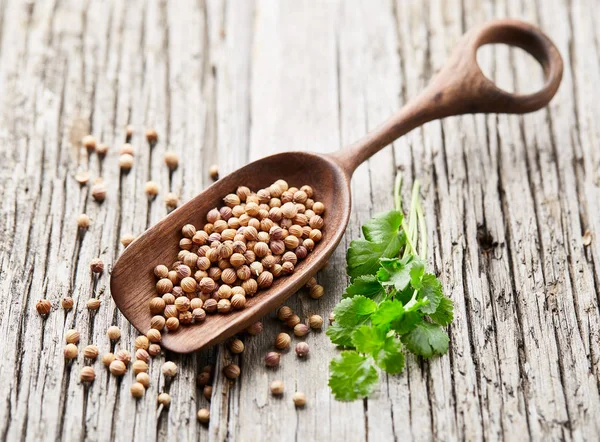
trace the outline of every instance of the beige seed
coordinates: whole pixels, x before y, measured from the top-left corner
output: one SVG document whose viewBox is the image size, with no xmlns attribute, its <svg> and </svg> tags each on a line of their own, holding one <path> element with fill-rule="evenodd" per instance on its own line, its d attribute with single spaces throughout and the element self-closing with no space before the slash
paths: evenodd
<svg viewBox="0 0 600 442">
<path fill-rule="evenodd" d="M 152 181 L 148 181 L 145 185 L 145 193 L 150 197 L 154 197 L 158 194 L 159 190 L 159 186 L 154 182 Z"/>
<path fill-rule="evenodd" d="M 177 373 L 177 365 L 170 361 L 168 361 L 163 364 L 162 368 L 162 372 L 165 377 L 174 377 Z"/>
<path fill-rule="evenodd" d="M 209 176 L 215 181 L 219 179 L 219 173 L 218 166 L 215 164 L 214 164 L 210 166 L 209 171 Z"/>
<path fill-rule="evenodd" d="M 119 160 L 119 165 L 121 169 L 127 171 L 131 169 L 133 165 L 134 161 L 134 157 L 130 154 L 125 153 L 127 154 L 124 154 L 120 155 Z"/>
<path fill-rule="evenodd" d="M 166 205 L 171 208 L 176 208 L 179 202 L 179 197 L 174 193 L 170 192 L 168 193 L 167 193 L 164 200 Z"/>
<path fill-rule="evenodd" d="M 116 359 L 114 354 L 112 353 L 107 353 L 102 356 L 102 364 L 107 367 L 109 367 L 114 360 Z"/>
<path fill-rule="evenodd" d="M 151 380 L 150 376 L 145 372 L 139 372 L 136 376 L 136 381 L 144 386 L 144 388 L 148 388 L 150 384 Z"/>
<path fill-rule="evenodd" d="M 88 366 L 81 368 L 80 376 L 80 380 L 83 382 L 93 382 L 95 378 L 95 372 L 93 368 L 91 367 L 86 367 Z"/>
<path fill-rule="evenodd" d="M 177 154 L 175 152 L 171 151 L 167 151 L 164 156 L 164 160 L 166 165 L 170 168 L 168 169 L 175 170 L 178 166 L 179 162 L 179 158 Z"/>
<path fill-rule="evenodd" d="M 147 372 L 148 368 L 148 364 L 145 361 L 141 360 L 137 360 L 133 362 L 132 366 L 132 370 L 136 375 L 143 372 Z"/>
<path fill-rule="evenodd" d="M 149 346 L 149 341 L 147 337 L 145 336 L 139 336 L 134 340 L 134 345 L 135 349 L 142 349 L 147 350 Z"/>
<path fill-rule="evenodd" d="M 51 309 L 51 302 L 46 299 L 39 299 L 36 303 L 36 308 L 37 312 L 41 315 L 46 315 L 50 313 Z"/>
<path fill-rule="evenodd" d="M 157 400 L 159 404 L 165 406 L 163 407 L 167 407 L 170 405 L 171 399 L 169 394 L 167 393 L 160 393 L 158 396 Z"/>
<path fill-rule="evenodd" d="M 92 151 L 95 150 L 96 146 L 96 138 L 91 135 L 87 135 L 82 138 L 81 142 L 83 146 L 87 149 Z"/>
<path fill-rule="evenodd" d="M 87 229 L 90 225 L 91 221 L 89 216 L 84 213 L 77 216 L 77 224 L 79 228 L 83 229 Z"/>
<path fill-rule="evenodd" d="M 286 349 L 290 346 L 291 342 L 291 337 L 286 333 L 279 333 L 276 338 L 275 341 L 275 347 L 282 350 Z"/>
<path fill-rule="evenodd" d="M 210 420 L 210 413 L 208 409 L 203 408 L 203 409 L 198 410 L 197 414 L 197 418 L 200 423 L 204 424 L 208 424 Z"/>
<path fill-rule="evenodd" d="M 63 309 L 68 310 L 72 309 L 74 305 L 74 301 L 72 297 L 66 296 L 68 297 L 64 297 L 61 301 L 61 305 Z"/>
<path fill-rule="evenodd" d="M 70 344 L 76 344 L 78 343 L 80 338 L 80 334 L 77 330 L 73 329 L 71 329 L 66 332 L 65 337 L 66 342 Z"/>
<path fill-rule="evenodd" d="M 292 395 L 292 399 L 296 407 L 304 407 L 306 404 L 306 397 L 304 393 L 300 392 L 295 392 L 293 396 Z"/>
<path fill-rule="evenodd" d="M 152 145 L 153 145 L 157 142 L 158 138 L 158 135 L 156 130 L 152 128 L 146 130 L 146 138 L 148 142 Z"/>
<path fill-rule="evenodd" d="M 124 362 L 115 359 L 110 363 L 109 368 L 110 372 L 115 376 L 122 376 L 126 372 L 127 368 Z"/>
<path fill-rule="evenodd" d="M 113 341 L 117 340 L 121 337 L 121 333 L 119 328 L 116 326 L 110 326 L 107 331 L 107 335 L 110 340 Z"/>
<path fill-rule="evenodd" d="M 243 342 L 239 339 L 234 339 L 229 342 L 228 346 L 230 351 L 235 354 L 238 354 L 243 352 L 245 347 Z"/>
<path fill-rule="evenodd" d="M 63 350 L 65 360 L 69 361 L 74 359 L 77 358 L 78 353 L 78 349 L 76 345 L 71 343 L 68 343 L 64 348 L 64 352 Z"/>
<path fill-rule="evenodd" d="M 121 244 L 126 248 L 127 247 L 133 242 L 135 238 L 134 236 L 130 234 L 125 234 L 127 235 L 122 236 L 120 240 Z"/>
<path fill-rule="evenodd" d="M 83 353 L 84 357 L 89 359 L 94 360 L 96 359 L 99 353 L 99 348 L 95 345 L 92 344 L 85 347 Z"/>
<path fill-rule="evenodd" d="M 97 298 L 92 298 L 87 301 L 87 306 L 88 310 L 94 311 L 98 310 L 101 304 L 101 301 Z"/>
<path fill-rule="evenodd" d="M 102 181 L 93 185 L 91 189 L 91 194 L 94 200 L 98 202 L 102 202 L 105 200 L 107 191 L 106 186 Z"/>
<path fill-rule="evenodd" d="M 139 382 L 134 382 L 130 388 L 131 395 L 135 398 L 138 399 L 144 396 L 145 392 L 145 388 L 143 384 Z"/>
<path fill-rule="evenodd" d="M 279 380 L 274 380 L 270 385 L 270 390 L 272 395 L 274 395 L 278 396 L 283 394 L 284 390 L 284 386 L 283 382 Z"/>
</svg>

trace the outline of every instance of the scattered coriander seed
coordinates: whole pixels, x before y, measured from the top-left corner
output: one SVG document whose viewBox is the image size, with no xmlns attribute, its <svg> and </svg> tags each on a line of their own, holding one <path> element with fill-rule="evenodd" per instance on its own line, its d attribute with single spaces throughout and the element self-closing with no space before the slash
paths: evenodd
<svg viewBox="0 0 600 442">
<path fill-rule="evenodd" d="M 72 344 L 76 344 L 78 343 L 80 338 L 80 334 L 77 330 L 73 329 L 69 329 L 65 334 L 65 338 L 66 342 Z"/>
<path fill-rule="evenodd" d="M 109 146 L 107 144 L 101 143 L 96 146 L 96 154 L 101 157 L 103 157 L 107 154 L 109 150 Z"/>
<path fill-rule="evenodd" d="M 310 328 L 315 329 L 321 329 L 323 324 L 323 318 L 319 315 L 311 315 L 308 321 Z"/>
<path fill-rule="evenodd" d="M 116 359 L 123 362 L 127 367 L 131 361 L 131 355 L 128 351 L 124 349 L 120 349 L 115 355 Z"/>
<path fill-rule="evenodd" d="M 75 175 L 75 180 L 81 185 L 86 185 L 90 178 L 90 173 L 86 170 L 78 170 Z"/>
<path fill-rule="evenodd" d="M 102 356 L 102 364 L 107 367 L 109 367 L 114 360 L 116 359 L 114 354 L 112 353 L 107 353 Z"/>
<path fill-rule="evenodd" d="M 308 326 L 305 324 L 300 323 L 294 326 L 294 334 L 299 337 L 302 337 L 308 334 L 310 330 Z"/>
<path fill-rule="evenodd" d="M 292 397 L 293 402 L 296 407 L 304 407 L 306 404 L 306 397 L 304 393 L 300 392 L 295 392 Z"/>
<path fill-rule="evenodd" d="M 200 423 L 204 424 L 208 424 L 210 420 L 210 413 L 208 409 L 203 408 L 197 411 L 197 418 Z"/>
<path fill-rule="evenodd" d="M 158 135 L 156 130 L 152 128 L 146 130 L 146 138 L 148 142 L 152 145 L 156 144 L 156 143 L 158 140 Z"/>
<path fill-rule="evenodd" d="M 134 344 L 134 346 L 136 350 L 138 349 L 142 349 L 147 350 L 149 346 L 149 339 L 145 336 L 139 336 L 135 339 Z"/>
<path fill-rule="evenodd" d="M 158 396 L 157 400 L 159 404 L 165 406 L 163 407 L 167 407 L 170 405 L 171 399 L 169 394 L 167 393 L 160 393 Z"/>
<path fill-rule="evenodd" d="M 264 328 L 263 324 L 260 321 L 253 324 L 249 327 L 246 329 L 247 333 L 253 336 L 255 336 L 263 332 Z"/>
<path fill-rule="evenodd" d="M 211 401 L 212 395 L 212 390 L 213 390 L 211 385 L 206 385 L 203 390 L 203 396 L 209 401 Z"/>
<path fill-rule="evenodd" d="M 120 240 L 121 244 L 126 248 L 127 247 L 133 242 L 135 238 L 134 236 L 130 234 L 125 234 L 127 235 L 122 236 Z"/>
<path fill-rule="evenodd" d="M 328 318 L 331 324 L 332 323 L 335 321 L 335 315 L 333 311 L 329 313 L 329 317 Z"/>
<path fill-rule="evenodd" d="M 209 171 L 209 176 L 215 181 L 219 179 L 219 173 L 218 166 L 215 164 L 214 164 L 210 166 Z"/>
<path fill-rule="evenodd" d="M 286 349 L 290 346 L 291 342 L 291 337 L 286 333 L 279 333 L 276 338 L 275 341 L 275 347 L 281 350 Z"/>
<path fill-rule="evenodd" d="M 119 165 L 120 169 L 127 171 L 131 169 L 133 165 L 134 161 L 134 157 L 130 154 L 126 153 L 119 156 Z"/>
<path fill-rule="evenodd" d="M 276 352 L 268 352 L 265 357 L 265 365 L 273 368 L 279 366 L 280 360 L 280 353 Z"/>
<path fill-rule="evenodd" d="M 137 349 L 135 353 L 135 359 L 137 360 L 141 360 L 145 362 L 149 362 L 150 358 L 150 355 L 147 350 L 140 348 L 141 349 Z"/>
<path fill-rule="evenodd" d="M 126 133 L 125 131 L 126 139 L 128 140 L 132 137 L 134 132 L 134 128 L 133 125 L 127 125 L 126 128 Z"/>
<path fill-rule="evenodd" d="M 127 368 L 124 362 L 120 360 L 115 359 L 110 363 L 109 368 L 110 372 L 115 376 L 122 376 L 126 372 Z"/>
<path fill-rule="evenodd" d="M 99 353 L 99 349 L 96 345 L 90 344 L 84 348 L 83 353 L 84 357 L 89 359 L 94 360 L 96 359 Z"/>
<path fill-rule="evenodd" d="M 144 388 L 148 388 L 151 382 L 151 379 L 149 375 L 145 372 L 139 372 L 136 376 L 136 381 L 144 386 Z"/>
<path fill-rule="evenodd" d="M 230 351 L 235 354 L 239 354 L 243 352 L 245 347 L 243 342 L 239 339 L 234 339 L 229 342 L 228 346 Z"/>
<path fill-rule="evenodd" d="M 130 390 L 131 394 L 134 398 L 138 399 L 144 396 L 145 390 L 145 388 L 143 384 L 139 382 L 135 382 L 131 385 Z"/>
<path fill-rule="evenodd" d="M 179 197 L 174 193 L 170 192 L 166 194 L 165 199 L 165 203 L 168 207 L 173 208 L 177 207 L 177 206 L 179 202 Z"/>
<path fill-rule="evenodd" d="M 39 299 L 36 303 L 36 309 L 39 314 L 43 316 L 49 314 L 51 310 L 51 304 L 49 300 L 45 299 Z"/>
<path fill-rule="evenodd" d="M 152 181 L 148 181 L 145 185 L 144 189 L 147 196 L 154 198 L 159 192 L 159 188 L 157 184 L 156 183 Z"/>
<path fill-rule="evenodd" d="M 78 349 L 76 345 L 71 343 L 68 343 L 64 348 L 64 352 L 63 350 L 65 360 L 69 361 L 74 359 L 77 358 L 78 353 Z"/>
<path fill-rule="evenodd" d="M 103 272 L 104 270 L 104 264 L 102 260 L 98 258 L 94 258 L 90 263 L 90 268 L 93 273 L 99 274 Z"/>
<path fill-rule="evenodd" d="M 179 158 L 177 154 L 176 153 L 171 151 L 167 151 L 164 156 L 164 160 L 169 169 L 174 170 L 178 167 L 179 162 Z"/>
<path fill-rule="evenodd" d="M 132 363 L 132 370 L 134 374 L 144 373 L 147 372 L 148 368 L 148 364 L 144 361 L 140 359 L 141 360 L 137 360 Z"/>
<path fill-rule="evenodd" d="M 309 345 L 305 342 L 298 342 L 296 346 L 295 350 L 298 357 L 305 357 L 309 352 Z"/>
<path fill-rule="evenodd" d="M 159 355 L 161 351 L 161 349 L 160 345 L 156 344 L 151 344 L 148 350 L 148 353 L 153 357 Z"/>
<path fill-rule="evenodd" d="M 157 315 L 163 313 L 165 309 L 166 305 L 166 303 L 164 299 L 160 297 L 156 297 L 151 299 L 149 309 L 150 307 L 150 312 L 155 315 Z M 157 327 L 152 327 L 155 328 Z"/>
<path fill-rule="evenodd" d="M 274 380 L 270 385 L 270 390 L 272 395 L 281 396 L 284 392 L 284 384 L 283 382 L 279 380 Z"/>
<path fill-rule="evenodd" d="M 161 342 L 162 339 L 160 331 L 156 329 L 151 329 L 147 332 L 146 336 L 149 341 L 153 343 L 157 343 Z"/>
<path fill-rule="evenodd" d="M 310 288 L 310 292 L 309 293 L 311 298 L 316 299 L 318 299 L 322 297 L 324 293 L 324 289 L 323 286 L 317 284 Z"/>
<path fill-rule="evenodd" d="M 155 267 L 154 272 L 155 276 L 158 278 L 166 278 L 168 275 L 169 269 L 164 265 L 159 265 Z"/>
<path fill-rule="evenodd" d="M 162 372 L 165 377 L 174 377 L 177 373 L 177 365 L 170 361 L 168 361 L 163 364 L 162 368 Z"/>
<path fill-rule="evenodd" d="M 298 315 L 294 314 L 286 321 L 286 325 L 291 328 L 293 328 L 298 324 L 300 323 L 300 319 Z"/>
<path fill-rule="evenodd" d="M 287 306 L 283 306 L 278 309 L 277 314 L 278 318 L 282 321 L 284 322 L 288 320 L 293 314 L 293 310 L 289 307 Z"/>
<path fill-rule="evenodd" d="M 241 372 L 239 366 L 238 366 L 234 364 L 229 364 L 223 368 L 223 374 L 229 379 L 233 380 L 239 377 L 239 376 Z"/>
<path fill-rule="evenodd" d="M 207 385 L 211 382 L 211 374 L 206 372 L 201 372 L 197 379 L 197 385 L 201 387 L 203 387 Z"/>
<path fill-rule="evenodd" d="M 74 305 L 74 301 L 72 297 L 66 296 L 68 297 L 64 297 L 61 301 L 61 305 L 63 309 L 68 310 L 72 309 Z"/>
<path fill-rule="evenodd" d="M 91 221 L 88 215 L 84 213 L 81 214 L 77 216 L 77 224 L 78 228 L 83 229 L 87 229 L 90 225 Z"/>
<path fill-rule="evenodd" d="M 110 326 L 107 331 L 107 335 L 110 340 L 113 341 L 117 340 L 121 337 L 121 333 L 119 328 L 116 326 Z"/>
<path fill-rule="evenodd" d="M 98 310 L 101 304 L 101 301 L 97 298 L 92 298 L 88 300 L 86 304 L 88 310 L 94 311 Z"/>
<path fill-rule="evenodd" d="M 94 200 L 98 202 L 102 202 L 105 200 L 107 191 L 106 186 L 103 181 L 101 181 L 94 184 L 91 189 L 91 194 Z"/>
<path fill-rule="evenodd" d="M 82 138 L 81 142 L 83 146 L 87 149 L 91 151 L 95 150 L 96 146 L 96 138 L 91 135 L 87 135 Z"/>
<path fill-rule="evenodd" d="M 94 381 L 95 377 L 95 372 L 93 368 L 93 367 L 86 366 L 81 369 L 80 374 L 80 379 L 82 382 L 86 382 L 90 383 Z"/>
<path fill-rule="evenodd" d="M 178 329 L 180 324 L 179 319 L 176 317 L 169 317 L 166 321 L 166 328 L 170 331 L 174 331 Z M 216 302 L 215 300 L 215 304 L 216 306 Z"/>
<path fill-rule="evenodd" d="M 307 283 L 306 283 L 305 287 L 309 289 L 309 290 L 316 285 L 317 285 L 317 281 L 315 277 L 311 277 Z"/>
<path fill-rule="evenodd" d="M 131 155 L 133 158 L 134 153 L 134 149 L 133 145 L 129 143 L 124 143 L 120 150 L 120 155 Z"/>
</svg>

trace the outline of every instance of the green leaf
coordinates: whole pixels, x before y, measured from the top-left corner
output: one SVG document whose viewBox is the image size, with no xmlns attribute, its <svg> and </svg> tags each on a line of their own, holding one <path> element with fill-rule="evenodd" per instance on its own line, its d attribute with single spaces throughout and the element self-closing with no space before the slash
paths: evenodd
<svg viewBox="0 0 600 442">
<path fill-rule="evenodd" d="M 335 322 L 339 325 L 349 327 L 358 325 L 366 321 L 369 317 L 376 309 L 377 305 L 374 301 L 363 296 L 359 295 L 351 298 L 344 298 L 338 303 L 334 309 Z"/>
<path fill-rule="evenodd" d="M 391 211 L 376 215 L 363 226 L 364 239 L 357 239 L 352 241 L 347 253 L 347 269 L 348 273 L 351 278 L 356 278 L 362 275 L 375 274 L 379 266 L 379 259 L 397 256 L 400 250 L 407 240 L 404 231 L 399 230 L 402 223 L 403 216 L 401 212 L 395 211 Z"/>
<path fill-rule="evenodd" d="M 342 326 L 337 323 L 334 323 L 327 328 L 326 334 L 334 344 L 345 347 L 352 347 L 352 334 L 356 329 L 353 327 L 348 327 Z"/>
<path fill-rule="evenodd" d="M 424 274 L 425 268 L 425 263 L 419 260 L 415 261 L 410 270 L 411 286 L 415 289 L 420 289 L 422 285 L 422 279 Z"/>
<path fill-rule="evenodd" d="M 422 322 L 415 327 L 412 331 L 402 337 L 402 341 L 412 353 L 428 358 L 432 357 L 433 355 L 446 353 L 448 349 L 449 339 L 446 333 L 440 326 L 426 322 Z"/>
<path fill-rule="evenodd" d="M 387 259 L 382 258 L 380 261 L 381 267 L 377 274 L 378 279 L 380 280 L 383 286 L 393 286 L 399 291 L 405 290 L 411 282 L 411 275 L 413 267 L 416 267 L 415 273 L 418 273 L 423 265 L 423 261 L 410 255 L 401 260 L 397 258 Z"/>
<path fill-rule="evenodd" d="M 453 301 L 449 298 L 443 295 L 435 312 L 429 315 L 432 321 L 439 325 L 443 326 L 447 326 L 453 321 L 454 317 L 453 310 L 454 308 Z"/>
<path fill-rule="evenodd" d="M 357 351 L 361 353 L 373 354 L 379 351 L 379 349 L 383 347 L 386 339 L 387 330 L 382 327 L 373 327 L 366 325 L 364 325 L 357 329 L 356 329 L 352 335 L 352 342 Z"/>
<path fill-rule="evenodd" d="M 369 395 L 372 391 L 378 379 L 378 375 L 369 358 L 361 355 L 354 351 L 344 351 L 337 357 L 332 360 L 330 364 L 330 374 L 329 385 L 337 400 L 348 401 Z"/>
<path fill-rule="evenodd" d="M 363 275 L 354 279 L 352 284 L 348 286 L 343 296 L 344 298 L 351 297 L 358 295 L 362 295 L 366 297 L 374 300 L 377 302 L 385 297 L 386 293 L 383 287 L 374 275 Z"/>
<path fill-rule="evenodd" d="M 422 313 L 418 311 L 413 310 L 411 311 L 405 311 L 403 315 L 398 319 L 392 322 L 391 326 L 394 331 L 401 335 L 408 333 L 414 329 L 422 320 Z"/>
<path fill-rule="evenodd" d="M 404 368 L 404 354 L 402 350 L 403 348 L 401 341 L 394 336 L 389 336 L 385 341 L 383 345 L 374 356 L 374 358 L 378 366 L 389 374 L 396 374 L 402 372 Z"/>
<path fill-rule="evenodd" d="M 441 299 L 443 295 L 442 287 L 440 282 L 436 276 L 432 274 L 425 274 L 422 278 L 422 286 L 419 290 L 419 296 L 423 299 L 429 300 L 429 304 L 421 307 L 421 311 L 427 314 L 430 314 L 436 311 Z"/>
<path fill-rule="evenodd" d="M 388 300 L 383 302 L 379 305 L 377 309 L 371 316 L 371 323 L 374 325 L 386 325 L 391 323 L 396 320 L 400 319 L 404 313 L 404 309 L 402 303 L 396 300 Z"/>
</svg>

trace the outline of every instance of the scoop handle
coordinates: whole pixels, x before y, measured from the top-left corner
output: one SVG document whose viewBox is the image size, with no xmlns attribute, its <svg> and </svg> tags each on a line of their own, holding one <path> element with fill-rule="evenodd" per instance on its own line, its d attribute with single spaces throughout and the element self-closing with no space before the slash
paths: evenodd
<svg viewBox="0 0 600 442">
<path fill-rule="evenodd" d="M 537 28 L 521 21 L 510 19 L 502 19 L 488 22 L 482 26 L 471 30 L 462 37 L 445 65 L 425 90 L 380 126 L 350 146 L 336 152 L 332 156 L 345 170 L 350 177 L 356 167 L 380 150 L 411 130 L 430 121 L 450 116 L 474 113 L 526 113 L 538 110 L 547 105 L 555 94 L 562 79 L 563 61 L 556 47 L 550 39 Z M 539 91 L 529 94 L 517 94 L 507 92 L 499 88 L 483 74 L 477 62 L 476 54 L 480 45 L 502 43 L 521 48 L 536 58 L 543 68 L 545 83 Z"/>
</svg>

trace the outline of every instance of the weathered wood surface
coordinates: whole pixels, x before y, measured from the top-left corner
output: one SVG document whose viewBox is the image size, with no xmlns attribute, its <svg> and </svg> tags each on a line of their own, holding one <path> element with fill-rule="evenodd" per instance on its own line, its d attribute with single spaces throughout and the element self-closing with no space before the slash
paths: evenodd
<svg viewBox="0 0 600 442">
<path fill-rule="evenodd" d="M 595 126 L 600 117 L 600 44 L 598 7 L 592 0 L 527 0 L 333 1 L 129 1 L 3 0 L 0 5 L 0 437 L 4 440 L 376 440 L 596 440 L 600 431 L 600 315 L 598 305 L 600 275 L 600 133 Z M 265 370 L 262 359 L 281 327 L 272 315 L 265 319 L 265 333 L 246 342 L 247 351 L 233 358 L 223 346 L 191 356 L 165 355 L 180 365 L 180 374 L 167 386 L 159 373 L 164 355 L 151 362 L 152 386 L 137 404 L 130 396 L 131 375 L 116 380 L 96 363 L 97 380 L 87 389 L 78 381 L 82 360 L 67 366 L 62 359 L 63 331 L 76 326 L 84 344 L 95 342 L 103 352 L 111 348 L 104 332 L 111 323 L 121 326 L 124 335 L 117 347 L 132 348 L 136 333 L 116 310 L 108 289 L 109 271 L 93 286 L 87 263 L 98 255 L 111 264 L 123 249 L 118 240 L 124 233 L 138 234 L 168 213 L 161 199 L 169 189 L 187 200 L 209 183 L 207 168 L 215 161 L 226 174 L 252 159 L 283 150 L 332 151 L 366 133 L 423 88 L 465 30 L 491 17 L 523 18 L 542 27 L 560 48 L 566 66 L 563 84 L 549 108 L 528 116 L 468 116 L 432 123 L 404 137 L 359 168 L 353 180 L 354 211 L 345 239 L 319 278 L 328 295 L 316 302 L 301 294 L 289 302 L 302 315 L 329 314 L 347 283 L 344 270 L 345 248 L 371 213 L 391 208 L 393 176 L 401 168 L 408 184 L 417 177 L 422 181 L 430 244 L 430 260 L 456 305 L 456 320 L 449 330 L 452 345 L 448 355 L 426 363 L 409 357 L 404 375 L 382 378 L 379 391 L 367 400 L 350 403 L 334 402 L 327 387 L 327 364 L 336 351 L 322 332 L 307 336 L 312 355 L 303 362 L 286 354 L 278 371 Z M 501 86 L 529 92 L 541 83 L 539 70 L 524 56 L 501 47 L 481 52 L 480 64 Z M 233 385 L 217 376 L 210 405 L 195 386 L 195 376 L 206 363 L 215 363 L 217 371 L 232 358 L 242 366 L 242 377 Z M 106 202 L 97 205 L 73 177 L 80 168 L 105 178 L 109 190 Z M 120 175 L 117 156 L 128 123 L 135 125 L 136 164 L 130 174 Z M 79 147 L 79 139 L 89 131 L 112 147 L 102 162 Z M 185 160 L 170 177 L 161 157 L 168 148 Z M 268 384 L 276 377 L 285 380 L 287 392 L 281 401 L 268 395 Z M 89 232 L 78 236 L 74 218 L 83 211 L 94 219 Z M 157 416 L 156 394 L 164 389 L 172 393 L 172 406 Z M 142 189 L 149 178 L 159 183 L 162 193 L 148 204 Z M 161 136 L 155 150 L 148 149 L 142 130 L 154 125 Z M 51 299 L 54 309 L 45 321 L 34 310 L 39 298 Z M 306 392 L 308 407 L 295 410 L 290 395 L 296 389 Z M 196 423 L 196 410 L 211 405 L 210 427 Z M 102 299 L 100 311 L 90 314 L 84 304 L 96 291 Z M 76 299 L 76 308 L 65 314 L 58 301 L 69 293 Z"/>
</svg>

